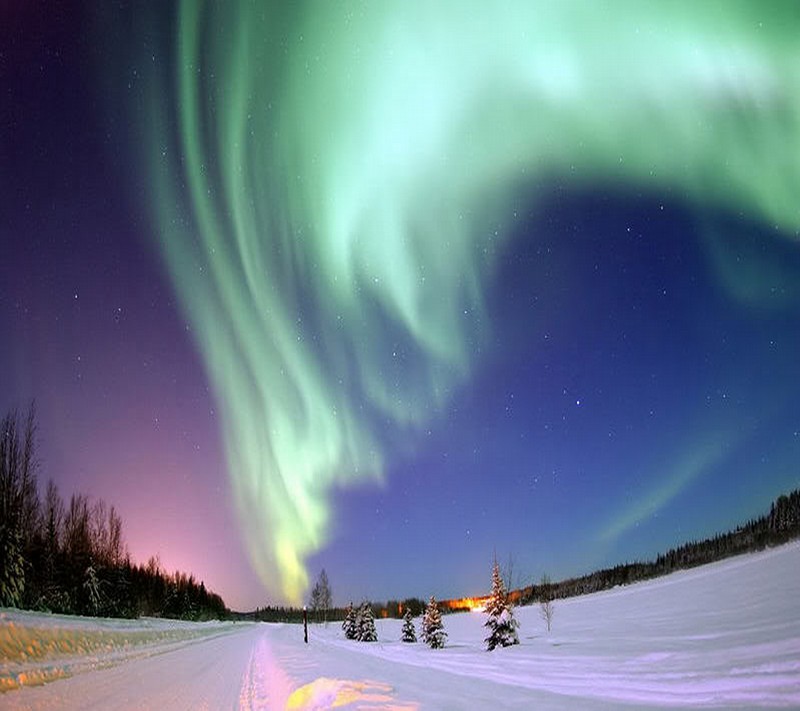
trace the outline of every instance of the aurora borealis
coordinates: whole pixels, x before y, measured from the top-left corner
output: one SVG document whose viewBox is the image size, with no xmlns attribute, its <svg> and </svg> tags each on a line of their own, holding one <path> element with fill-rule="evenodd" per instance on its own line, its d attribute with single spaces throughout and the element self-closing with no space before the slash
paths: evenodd
<svg viewBox="0 0 800 711">
<path fill-rule="evenodd" d="M 81 15 L 81 36 L 91 47 L 96 121 L 108 124 L 104 148 L 118 166 L 112 190 L 127 197 L 141 244 L 154 247 L 177 298 L 159 324 L 186 319 L 186 331 L 163 339 L 194 343 L 218 418 L 200 425 L 225 453 L 213 486 L 229 488 L 248 560 L 271 599 L 301 600 L 316 568 L 324 564 L 344 595 L 380 597 L 471 594 L 482 584 L 487 556 L 512 553 L 531 576 L 545 569 L 560 576 L 643 554 L 738 523 L 798 481 L 800 376 L 795 362 L 800 342 L 800 17 L 795 3 L 708 2 L 484 3 L 311 3 L 303 5 L 186 2 L 112 9 L 88 6 Z M 20 398 L 31 354 L 3 362 Z M 440 541 L 439 553 L 420 551 L 431 537 Z"/>
</svg>

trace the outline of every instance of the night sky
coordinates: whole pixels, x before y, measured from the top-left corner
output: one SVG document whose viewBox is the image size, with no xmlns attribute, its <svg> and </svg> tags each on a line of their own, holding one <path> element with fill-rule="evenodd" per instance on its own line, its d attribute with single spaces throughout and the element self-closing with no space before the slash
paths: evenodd
<svg viewBox="0 0 800 711">
<path fill-rule="evenodd" d="M 641 557 L 724 530 L 764 512 L 774 497 L 800 485 L 800 17 L 795 3 L 617 3 L 537 4 L 319 3 L 278 10 L 284 3 L 0 3 L 0 409 L 37 407 L 41 480 L 54 479 L 65 497 L 81 491 L 118 507 L 133 560 L 158 553 L 165 568 L 192 572 L 236 609 L 304 598 L 308 582 L 325 566 L 337 601 L 435 596 L 443 598 L 486 592 L 492 557 L 512 558 L 520 582 L 567 576 Z"/>
</svg>

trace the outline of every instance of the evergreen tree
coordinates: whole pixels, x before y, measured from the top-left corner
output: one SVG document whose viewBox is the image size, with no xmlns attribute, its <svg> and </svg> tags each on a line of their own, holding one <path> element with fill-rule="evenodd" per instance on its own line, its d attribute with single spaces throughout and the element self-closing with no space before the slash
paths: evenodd
<svg viewBox="0 0 800 711">
<path fill-rule="evenodd" d="M 102 602 L 100 588 L 100 583 L 94 566 L 90 563 L 87 567 L 84 573 L 83 589 L 86 602 L 86 608 L 85 612 L 95 617 L 99 614 Z"/>
<path fill-rule="evenodd" d="M 498 646 L 505 647 L 519 643 L 517 631 L 518 623 L 513 614 L 513 609 L 509 601 L 497 562 L 495 560 L 492 573 L 492 589 L 490 598 L 486 605 L 488 616 L 485 626 L 489 629 L 489 636 L 484 640 L 487 644 L 487 650 L 492 651 Z"/>
<path fill-rule="evenodd" d="M 342 626 L 346 639 L 350 640 L 354 640 L 358 638 L 358 616 L 351 602 L 348 606 L 346 616 Z"/>
<path fill-rule="evenodd" d="M 1 521 L 0 526 L 0 606 L 7 607 L 16 607 L 20 605 L 24 589 L 25 579 L 25 563 L 22 551 L 22 538 L 20 530 L 14 525 L 13 521 Z"/>
<path fill-rule="evenodd" d="M 417 642 L 417 639 L 410 608 L 407 607 L 403 619 L 403 623 L 401 641 L 411 643 Z"/>
<path fill-rule="evenodd" d="M 361 640 L 362 626 L 362 621 L 363 605 L 357 609 L 356 614 L 354 637 L 355 640 L 359 641 Z"/>
<path fill-rule="evenodd" d="M 374 616 L 370 605 L 365 601 L 361 608 L 359 616 L 359 632 L 358 639 L 363 642 L 377 642 L 377 633 L 374 620 Z"/>
<path fill-rule="evenodd" d="M 40 576 L 40 588 L 39 592 L 40 600 L 38 607 L 51 611 L 59 605 L 60 591 L 58 585 L 58 571 L 57 567 L 60 556 L 60 547 L 59 542 L 62 530 L 63 514 L 63 504 L 54 481 L 50 480 L 47 485 L 46 496 L 43 509 L 42 528 L 43 549 Z"/>
<path fill-rule="evenodd" d="M 16 412 L 7 414 L 0 423 L 0 606 L 22 607 L 26 600 L 27 569 L 31 561 L 26 561 L 26 554 L 31 549 L 38 525 L 39 503 L 36 486 L 36 462 L 34 450 L 35 420 L 34 409 L 32 405 L 23 427 L 20 427 Z"/>
<path fill-rule="evenodd" d="M 431 597 L 423 617 L 422 628 L 422 640 L 432 648 L 443 648 L 447 638 L 447 634 L 444 629 L 440 610 L 434 596 Z"/>
</svg>

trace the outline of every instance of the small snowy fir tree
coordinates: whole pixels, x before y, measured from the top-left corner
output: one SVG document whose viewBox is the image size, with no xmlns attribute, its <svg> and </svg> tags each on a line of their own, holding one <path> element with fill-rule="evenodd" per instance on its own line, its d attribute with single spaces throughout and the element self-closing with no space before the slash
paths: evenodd
<svg viewBox="0 0 800 711">
<path fill-rule="evenodd" d="M 365 602 L 362 606 L 359 614 L 360 624 L 360 632 L 358 639 L 363 642 L 377 642 L 377 635 L 373 613 L 370 605 Z"/>
<path fill-rule="evenodd" d="M 346 639 L 353 640 L 357 638 L 358 627 L 357 624 L 357 614 L 351 602 L 348 607 L 345 619 L 343 622 L 342 627 Z"/>
<path fill-rule="evenodd" d="M 444 629 L 441 614 L 434 596 L 431 596 L 429 603 L 424 614 L 422 626 L 422 639 L 429 646 L 434 649 L 444 647 L 447 638 L 447 634 Z"/>
<path fill-rule="evenodd" d="M 517 631 L 518 623 L 514 617 L 512 608 L 501 577 L 499 567 L 495 560 L 492 575 L 492 589 L 490 597 L 486 605 L 488 616 L 485 626 L 491 631 L 485 640 L 489 652 L 499 646 L 504 647 L 519 643 Z"/>
<path fill-rule="evenodd" d="M 403 619 L 403 623 L 401 641 L 404 642 L 413 643 L 417 642 L 416 632 L 414 627 L 413 620 L 410 608 L 407 607 Z"/>
<path fill-rule="evenodd" d="M 95 616 L 99 614 L 101 603 L 100 583 L 95 569 L 93 565 L 89 564 L 85 571 L 83 586 L 87 601 L 86 608 L 89 614 Z"/>
</svg>

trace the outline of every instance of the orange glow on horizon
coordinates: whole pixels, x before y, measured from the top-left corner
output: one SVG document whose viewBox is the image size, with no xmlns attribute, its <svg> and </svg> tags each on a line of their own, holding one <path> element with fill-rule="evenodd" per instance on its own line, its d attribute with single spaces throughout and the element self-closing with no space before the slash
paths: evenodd
<svg viewBox="0 0 800 711">
<path fill-rule="evenodd" d="M 484 596 L 482 597 L 467 597 L 458 599 L 446 600 L 441 602 L 441 606 L 451 611 L 483 611 L 489 596 Z"/>
</svg>

